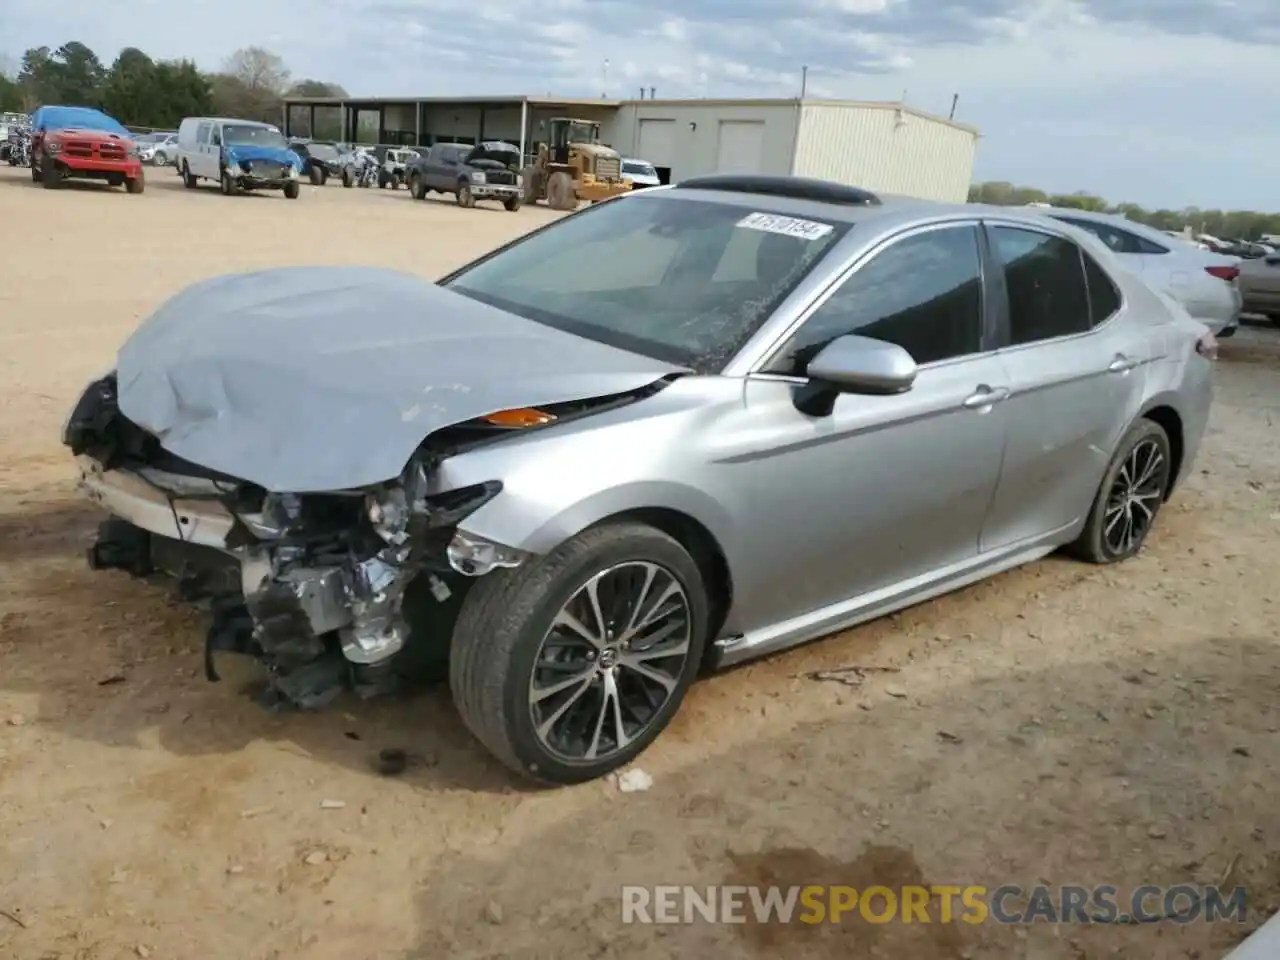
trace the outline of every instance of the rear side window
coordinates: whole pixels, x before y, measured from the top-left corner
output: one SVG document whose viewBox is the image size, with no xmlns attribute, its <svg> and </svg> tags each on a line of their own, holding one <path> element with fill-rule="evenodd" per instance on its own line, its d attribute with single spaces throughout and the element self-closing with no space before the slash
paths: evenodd
<svg viewBox="0 0 1280 960">
<path fill-rule="evenodd" d="M 1119 311 L 1122 301 L 1121 294 L 1107 273 L 1088 252 L 1082 251 L 1089 301 L 1092 326 L 1099 326 Z"/>
<path fill-rule="evenodd" d="M 209 142 L 212 125 L 211 123 L 203 122 L 198 125 L 196 138 L 198 143 L 205 144 Z"/>
<path fill-rule="evenodd" d="M 1085 332 L 1091 327 L 1090 303 L 1081 250 L 1069 240 L 1032 230 L 997 226 L 991 232 L 996 255 L 1003 265 L 1010 310 L 1010 345 L 1020 345 Z"/>
</svg>

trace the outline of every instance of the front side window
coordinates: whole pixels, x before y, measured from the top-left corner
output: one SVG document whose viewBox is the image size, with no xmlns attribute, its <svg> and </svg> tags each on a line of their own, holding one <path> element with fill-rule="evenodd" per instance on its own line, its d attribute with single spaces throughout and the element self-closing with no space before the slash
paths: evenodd
<svg viewBox="0 0 1280 960">
<path fill-rule="evenodd" d="M 1080 247 L 1067 239 L 1028 229 L 998 226 L 991 230 L 996 256 L 1003 266 L 1010 310 L 1010 345 L 1015 346 L 1085 332 L 1092 326 L 1089 299 Z"/>
<path fill-rule="evenodd" d="M 897 344 L 909 352 L 919 365 L 980 352 L 982 339 L 982 278 L 977 225 L 965 225 L 929 230 L 894 242 L 856 270 L 802 326 L 768 370 L 801 377 L 811 359 L 835 338 L 855 334 Z"/>
<path fill-rule="evenodd" d="M 279 131 L 263 126 L 243 124 L 224 124 L 222 128 L 223 143 L 227 145 L 251 145 L 255 146 L 287 148 L 288 144 L 284 137 Z"/>
<path fill-rule="evenodd" d="M 456 292 L 558 329 L 706 372 L 718 372 L 848 229 L 848 224 L 790 217 L 746 206 L 659 196 L 635 196 L 603 204 L 560 221 L 441 282 Z"/>
</svg>

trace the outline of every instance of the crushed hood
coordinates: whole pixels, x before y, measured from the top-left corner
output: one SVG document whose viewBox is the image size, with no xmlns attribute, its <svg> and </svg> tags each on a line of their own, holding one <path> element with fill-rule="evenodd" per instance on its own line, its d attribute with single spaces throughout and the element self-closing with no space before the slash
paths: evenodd
<svg viewBox="0 0 1280 960">
<path fill-rule="evenodd" d="M 271 161 L 295 167 L 300 165 L 300 160 L 295 152 L 285 147 L 272 147 L 250 144 L 232 144 L 225 148 L 228 159 L 235 163 L 244 163 L 259 160 Z"/>
<path fill-rule="evenodd" d="M 475 301 L 408 274 L 373 268 L 301 267 L 215 278 L 196 284 L 164 303 L 120 348 L 117 366 L 120 411 L 178 457 L 278 492 L 314 492 L 362 487 L 398 476 L 427 434 L 444 427 L 505 409 L 586 399 L 637 389 L 682 368 L 548 327 Z"/>
</svg>

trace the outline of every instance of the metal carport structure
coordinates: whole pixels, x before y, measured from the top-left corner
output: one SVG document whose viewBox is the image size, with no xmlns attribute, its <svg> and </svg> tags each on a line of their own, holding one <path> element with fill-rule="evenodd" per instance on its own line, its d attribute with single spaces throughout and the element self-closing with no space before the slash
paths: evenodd
<svg viewBox="0 0 1280 960">
<path fill-rule="evenodd" d="M 439 141 L 473 143 L 483 140 L 505 140 L 519 144 L 523 156 L 531 154 L 546 121 L 555 116 L 569 116 L 598 121 L 608 129 L 623 102 L 609 99 L 583 99 L 514 95 L 506 96 L 375 98 L 297 97 L 284 100 L 284 127 L 286 135 L 347 142 L 426 146 Z"/>
</svg>

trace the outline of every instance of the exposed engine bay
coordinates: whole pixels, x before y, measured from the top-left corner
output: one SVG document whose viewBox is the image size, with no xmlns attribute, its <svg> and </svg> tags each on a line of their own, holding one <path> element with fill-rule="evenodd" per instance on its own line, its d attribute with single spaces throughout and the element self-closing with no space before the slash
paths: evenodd
<svg viewBox="0 0 1280 960">
<path fill-rule="evenodd" d="M 180 459 L 120 412 L 115 373 L 91 383 L 74 409 L 62 437 L 78 461 L 80 491 L 113 515 L 101 524 L 88 560 L 95 569 L 121 569 L 137 577 L 173 579 L 182 599 L 207 604 L 213 617 L 205 641 L 205 675 L 216 682 L 215 653 L 223 651 L 249 655 L 266 665 L 269 681 L 263 700 L 270 706 L 320 707 L 349 687 L 366 697 L 395 689 L 405 678 L 424 675 L 446 662 L 453 624 L 470 581 L 497 568 L 518 566 L 526 556 L 505 546 L 473 538 L 457 530 L 458 523 L 502 491 L 498 480 L 447 491 L 436 490 L 436 466 L 446 457 L 522 430 L 537 428 L 638 399 L 649 391 L 489 415 L 432 433 L 396 480 L 357 490 L 301 494 L 277 493 Z"/>
</svg>

